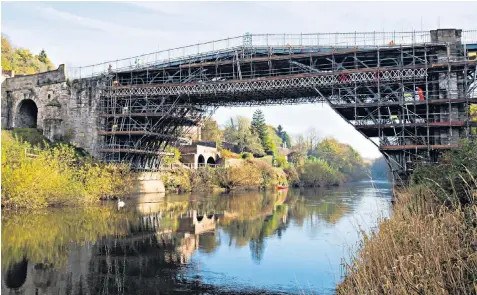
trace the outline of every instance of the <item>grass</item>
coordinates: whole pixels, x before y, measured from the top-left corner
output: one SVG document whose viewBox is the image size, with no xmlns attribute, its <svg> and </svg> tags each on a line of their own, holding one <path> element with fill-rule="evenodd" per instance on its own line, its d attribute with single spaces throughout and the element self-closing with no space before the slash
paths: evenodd
<svg viewBox="0 0 477 295">
<path fill-rule="evenodd" d="M 39 146 L 43 147 L 45 142 L 49 144 L 52 143 L 46 138 L 45 138 L 39 130 L 35 128 L 16 128 L 12 130 L 12 135 L 22 141 L 28 142 L 30 145 L 35 146 Z"/>
<path fill-rule="evenodd" d="M 418 193 L 404 192 L 396 203 L 392 217 L 380 224 L 379 233 L 374 233 L 368 238 L 365 234 L 357 254 L 347 268 L 348 272 L 346 278 L 342 284 L 338 286 L 337 294 L 474 294 L 477 290 L 477 252 L 475 251 L 477 232 L 476 228 L 466 222 L 466 214 L 463 208 L 450 209 L 444 206 L 433 207 L 429 205 L 425 192 Z M 467 213 L 475 216 L 477 212 L 475 206 Z"/>
<path fill-rule="evenodd" d="M 477 157 L 475 144 L 464 143 L 462 148 L 444 155 L 439 166 L 423 167 L 415 170 L 412 184 L 408 189 L 398 191 L 392 217 L 381 222 L 378 231 L 368 236 L 364 233 L 362 241 L 347 267 L 346 279 L 337 288 L 337 294 L 477 294 L 477 171 L 475 161 Z"/>
</svg>

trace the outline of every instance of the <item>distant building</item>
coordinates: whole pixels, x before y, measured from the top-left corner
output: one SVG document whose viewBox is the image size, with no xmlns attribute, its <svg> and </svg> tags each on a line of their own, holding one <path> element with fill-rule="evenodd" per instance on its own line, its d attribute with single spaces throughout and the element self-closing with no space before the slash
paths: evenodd
<svg viewBox="0 0 477 295">
<path fill-rule="evenodd" d="M 220 154 L 216 146 L 216 142 L 200 141 L 193 141 L 191 144 L 178 146 L 178 148 L 181 153 L 181 162 L 185 164 L 189 164 L 193 168 L 198 168 L 204 166 L 210 165 L 215 166 L 220 160 Z"/>
</svg>

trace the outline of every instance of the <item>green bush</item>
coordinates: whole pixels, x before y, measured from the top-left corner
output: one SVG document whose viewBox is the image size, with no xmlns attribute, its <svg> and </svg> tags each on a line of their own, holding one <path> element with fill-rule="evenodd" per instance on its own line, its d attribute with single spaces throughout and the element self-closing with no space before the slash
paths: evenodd
<svg viewBox="0 0 477 295">
<path fill-rule="evenodd" d="M 276 153 L 274 156 L 274 158 L 275 162 L 278 167 L 285 168 L 289 166 L 286 156 L 280 153 Z"/>
<path fill-rule="evenodd" d="M 162 180 L 166 190 L 168 191 L 181 192 L 186 192 L 191 191 L 191 170 L 185 167 L 183 168 L 178 168 L 168 171 L 163 172 L 161 175 Z"/>
<path fill-rule="evenodd" d="M 334 185 L 338 185 L 344 181 L 344 177 L 337 169 L 330 166 L 325 160 L 318 159 L 313 162 L 304 164 L 302 172 L 300 175 L 300 179 L 305 186 L 319 186 Z"/>
<path fill-rule="evenodd" d="M 171 155 L 164 156 L 162 159 L 162 165 L 166 165 L 165 166 L 177 163 L 179 163 L 180 159 L 181 159 L 181 155 L 180 151 L 176 148 L 168 146 L 167 146 L 165 150 L 166 154 L 167 153 L 173 154 Z"/>
<path fill-rule="evenodd" d="M 411 186 L 421 186 L 429 189 L 438 201 L 454 205 L 474 203 L 476 196 L 471 188 L 477 186 L 477 142 L 470 140 L 463 140 L 459 149 L 452 150 L 445 153 L 441 158 L 438 164 L 421 164 L 417 166 L 412 175 L 410 182 Z"/>
</svg>

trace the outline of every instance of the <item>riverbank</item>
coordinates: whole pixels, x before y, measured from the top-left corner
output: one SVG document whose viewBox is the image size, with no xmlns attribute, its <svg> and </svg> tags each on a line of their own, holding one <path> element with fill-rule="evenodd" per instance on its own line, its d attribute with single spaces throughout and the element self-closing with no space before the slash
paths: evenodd
<svg viewBox="0 0 477 295">
<path fill-rule="evenodd" d="M 410 187 L 397 193 L 396 201 L 391 218 L 380 223 L 378 232 L 368 236 L 364 234 L 357 252 L 351 259 L 351 264 L 347 265 L 347 276 L 337 289 L 337 294 L 474 294 L 477 289 L 477 148 L 476 142 L 465 141 L 461 149 L 450 152 L 443 156 L 441 162 L 434 166 L 421 166 L 416 169 L 412 177 Z"/>
<path fill-rule="evenodd" d="M 226 165 L 214 167 L 202 167 L 198 169 L 190 169 L 180 163 L 181 152 L 174 148 L 174 156 L 163 160 L 175 165 L 174 169 L 157 173 L 153 176 L 154 180 L 130 172 L 126 165 L 105 164 L 95 160 L 84 151 L 68 144 L 48 142 L 39 131 L 33 128 L 25 128 L 12 131 L 2 131 L 2 208 L 23 208 L 34 209 L 51 206 L 70 206 L 80 204 L 90 204 L 99 200 L 139 192 L 148 193 L 154 183 L 153 192 L 223 191 L 242 190 L 263 190 L 269 188 L 275 189 L 279 185 L 308 187 L 337 186 L 345 182 L 362 179 L 368 168 L 351 148 L 330 140 L 322 142 L 344 148 L 347 161 L 338 156 L 344 153 L 336 148 L 327 149 L 326 157 L 318 158 L 311 156 L 304 160 L 288 162 L 284 157 L 277 155 L 255 158 L 249 153 L 235 154 L 226 150 L 220 150 L 225 163 L 228 155 L 230 161 Z"/>
<path fill-rule="evenodd" d="M 103 198 L 130 193 L 132 178 L 127 167 L 123 165 L 103 164 L 96 161 L 91 157 L 77 150 L 72 146 L 65 144 L 51 144 L 42 140 L 42 136 L 35 133 L 35 129 L 23 131 L 23 136 L 14 136 L 12 132 L 3 130 L 1 135 L 2 157 L 2 171 L 1 175 L 2 187 L 2 199 L 1 203 L 3 208 L 19 208 L 36 209 L 51 206 L 69 206 L 94 203 Z"/>
<path fill-rule="evenodd" d="M 210 167 L 206 166 L 199 169 L 192 169 L 178 165 L 175 169 L 161 172 L 161 177 L 167 192 L 175 192 L 173 193 L 196 191 L 222 191 L 226 192 L 234 190 L 261 190 L 270 188 L 274 189 L 279 185 L 283 185 L 293 187 L 325 187 L 338 186 L 349 181 L 354 181 L 363 179 L 363 177 L 355 178 L 347 178 L 336 169 L 331 168 L 325 161 L 321 161 L 314 163 L 306 163 L 302 166 L 296 167 L 292 165 L 288 165 L 284 168 L 280 167 L 274 167 L 265 161 L 258 158 L 246 159 L 233 165 Z"/>
<path fill-rule="evenodd" d="M 273 167 L 269 164 L 263 161 L 256 159 L 246 159 L 236 165 L 211 167 L 203 167 L 199 169 L 179 168 L 169 171 L 162 172 L 162 179 L 167 192 L 207 191 L 221 191 L 274 188 L 279 184 L 288 184 L 287 176 L 281 168 Z"/>
</svg>

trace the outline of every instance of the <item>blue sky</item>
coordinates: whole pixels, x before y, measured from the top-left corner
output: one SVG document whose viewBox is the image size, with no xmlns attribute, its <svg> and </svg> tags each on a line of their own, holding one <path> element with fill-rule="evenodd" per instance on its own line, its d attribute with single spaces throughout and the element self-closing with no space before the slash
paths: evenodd
<svg viewBox="0 0 477 295">
<path fill-rule="evenodd" d="M 7 35 L 16 46 L 26 47 L 38 53 L 43 47 L 56 65 L 64 63 L 68 66 L 82 66 L 185 45 L 242 35 L 246 32 L 259 33 L 298 33 L 376 31 L 404 31 L 450 27 L 475 30 L 475 14 L 477 2 L 313 2 L 1 2 L 1 33 Z M 303 132 L 313 126 L 321 136 L 333 136 L 343 142 L 351 144 L 365 157 L 379 157 L 378 149 L 346 123 L 326 105 L 319 104 L 309 105 L 270 107 L 263 108 L 267 121 L 274 125 L 280 124 L 292 134 Z M 215 116 L 220 123 L 237 114 L 251 117 L 255 108 L 218 109 Z"/>
</svg>

